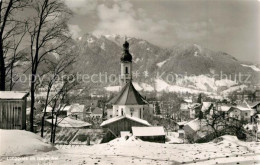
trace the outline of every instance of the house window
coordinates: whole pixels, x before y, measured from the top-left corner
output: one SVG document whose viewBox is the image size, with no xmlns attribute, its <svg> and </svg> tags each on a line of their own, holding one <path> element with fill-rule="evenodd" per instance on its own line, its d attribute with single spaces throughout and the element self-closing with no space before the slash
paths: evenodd
<svg viewBox="0 0 260 165">
<path fill-rule="evenodd" d="M 249 114 L 245 113 L 245 117 L 246 116 Z"/>
<path fill-rule="evenodd" d="M 112 118 L 112 115 L 110 115 L 110 118 Z"/>
<path fill-rule="evenodd" d="M 141 109 L 140 107 L 140 118 L 142 118 L 142 114 Z"/>
<path fill-rule="evenodd" d="M 123 107 L 121 110 L 121 114 L 123 117 Z"/>
<path fill-rule="evenodd" d="M 128 74 L 128 67 L 125 67 L 125 74 Z"/>
</svg>

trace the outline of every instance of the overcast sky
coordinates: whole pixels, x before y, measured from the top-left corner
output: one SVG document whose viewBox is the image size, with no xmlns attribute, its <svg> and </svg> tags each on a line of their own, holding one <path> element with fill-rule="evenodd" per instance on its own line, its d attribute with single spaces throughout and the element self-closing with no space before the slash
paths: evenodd
<svg viewBox="0 0 260 165">
<path fill-rule="evenodd" d="M 154 44 L 165 47 L 170 47 L 177 43 L 185 42 L 190 43 L 194 43 L 208 48 L 213 50 L 226 52 L 241 60 L 256 62 L 260 63 L 260 51 L 259 47 L 260 43 L 260 2 L 256 0 L 108 0 L 65 0 L 65 2 L 71 10 L 75 13 L 69 22 L 69 26 L 71 31 L 76 38 L 86 33 L 101 34 L 115 34 L 126 35 L 130 37 L 135 37 L 144 39 Z"/>
</svg>

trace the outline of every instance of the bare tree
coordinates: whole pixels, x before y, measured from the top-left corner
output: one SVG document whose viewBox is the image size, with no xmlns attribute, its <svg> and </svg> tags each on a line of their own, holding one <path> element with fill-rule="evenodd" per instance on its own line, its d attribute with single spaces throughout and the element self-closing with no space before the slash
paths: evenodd
<svg viewBox="0 0 260 165">
<path fill-rule="evenodd" d="M 77 98 L 78 95 L 75 95 L 74 98 L 71 98 L 70 95 L 70 91 L 76 87 L 77 81 L 74 81 L 75 76 L 69 75 L 70 76 L 65 76 L 62 82 L 64 83 L 58 92 L 54 97 L 52 100 L 51 104 L 52 110 L 52 118 L 51 131 L 51 135 L 50 142 L 54 144 L 55 142 L 56 130 L 58 123 L 58 118 L 60 113 L 68 104 L 71 99 L 73 100 L 73 99 Z"/>
<path fill-rule="evenodd" d="M 54 1 L 46 0 L 38 1 L 36 0 L 32 2 L 32 8 L 34 13 L 35 11 L 35 16 L 30 19 L 28 31 L 30 35 L 30 48 L 31 76 L 30 83 L 31 101 L 30 124 L 30 131 L 33 131 L 34 110 L 35 98 L 35 91 L 37 87 L 37 76 L 40 76 L 39 72 L 39 68 L 41 64 L 43 64 L 48 56 L 52 56 L 60 50 L 67 48 L 66 43 L 70 38 L 67 26 L 67 21 L 70 14 L 64 4 L 60 1 Z"/>
<path fill-rule="evenodd" d="M 45 99 L 44 110 L 42 117 L 41 130 L 41 137 L 43 137 L 44 129 L 44 124 L 46 113 L 47 106 L 54 101 L 60 93 L 59 89 L 56 90 L 54 89 L 58 93 L 51 94 L 51 89 L 56 88 L 55 85 L 65 85 L 69 86 L 66 84 L 60 84 L 64 82 L 59 80 L 63 77 L 73 72 L 69 71 L 71 70 L 72 65 L 75 61 L 76 57 L 76 53 L 77 54 L 75 49 L 71 49 L 71 51 L 67 52 L 60 52 L 59 57 L 60 55 L 59 59 L 54 59 L 48 60 L 48 69 L 49 73 L 47 74 L 46 75 L 42 84 L 42 87 L 47 89 L 45 90 L 47 90 Z M 62 88 L 60 87 L 58 86 L 58 88 Z"/>
<path fill-rule="evenodd" d="M 24 30 L 21 29 L 21 25 L 26 23 L 25 22 L 27 21 L 22 21 L 15 17 L 19 14 L 19 11 L 21 11 L 28 5 L 28 1 L 26 0 L 20 1 L 22 0 L 1 0 L 0 3 L 0 26 L 1 24 L 0 31 L 0 91 L 2 91 L 6 90 L 6 59 L 8 55 L 8 54 L 12 54 L 16 57 L 17 50 L 21 42 L 22 41 L 15 42 L 11 39 L 14 37 L 18 37 L 18 39 L 20 34 L 22 37 L 17 40 L 22 40 L 24 35 Z M 16 60 L 11 60 L 12 70 L 13 68 L 13 64 Z M 12 53 L 9 52 L 12 51 Z"/>
<path fill-rule="evenodd" d="M 5 73 L 6 79 L 6 84 L 8 81 L 9 85 L 9 90 L 11 91 L 16 83 L 18 79 L 14 77 L 14 70 L 16 67 L 20 67 L 22 66 L 18 64 L 19 61 L 24 59 L 26 58 L 24 54 L 19 51 L 19 48 L 22 42 L 24 37 L 26 34 L 26 28 L 27 24 L 25 22 L 25 25 L 20 27 L 19 29 L 19 33 L 18 31 L 17 34 L 12 36 L 12 44 L 13 42 L 11 49 L 12 49 L 10 53 L 9 58 L 6 58 L 6 75 Z M 25 70 L 26 72 L 29 68 L 26 70 Z"/>
</svg>

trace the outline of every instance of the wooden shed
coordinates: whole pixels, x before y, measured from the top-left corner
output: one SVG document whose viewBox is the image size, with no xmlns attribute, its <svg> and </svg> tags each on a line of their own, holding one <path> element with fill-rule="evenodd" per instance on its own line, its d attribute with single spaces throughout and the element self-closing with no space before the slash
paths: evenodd
<svg viewBox="0 0 260 165">
<path fill-rule="evenodd" d="M 26 129 L 26 111 L 27 97 L 29 94 L 28 92 L 8 91 L 1 91 L 0 94 L 0 128 L 3 129 Z"/>
<path fill-rule="evenodd" d="M 137 137 L 144 141 L 155 142 L 161 143 L 165 143 L 165 136 L 166 136 L 163 126 L 157 126 L 153 127 L 132 127 L 132 130 L 133 136 Z"/>
<path fill-rule="evenodd" d="M 103 122 L 101 125 L 102 128 L 107 128 L 115 137 L 119 137 L 122 130 L 123 131 L 127 131 L 132 132 L 132 128 L 133 126 L 144 127 L 150 126 L 150 124 L 145 120 L 136 117 L 128 116 L 130 115 L 126 115 L 124 116 L 120 116 L 109 119 Z"/>
</svg>

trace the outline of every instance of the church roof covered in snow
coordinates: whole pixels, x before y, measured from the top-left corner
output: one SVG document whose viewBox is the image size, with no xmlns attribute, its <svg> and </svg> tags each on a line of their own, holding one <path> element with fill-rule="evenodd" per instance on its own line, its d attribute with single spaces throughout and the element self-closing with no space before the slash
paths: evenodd
<svg viewBox="0 0 260 165">
<path fill-rule="evenodd" d="M 117 96 L 116 96 L 111 100 L 110 100 L 109 104 L 118 105 L 144 105 L 149 103 L 140 95 L 140 94 L 134 87 L 131 81 L 124 86 Z"/>
</svg>

